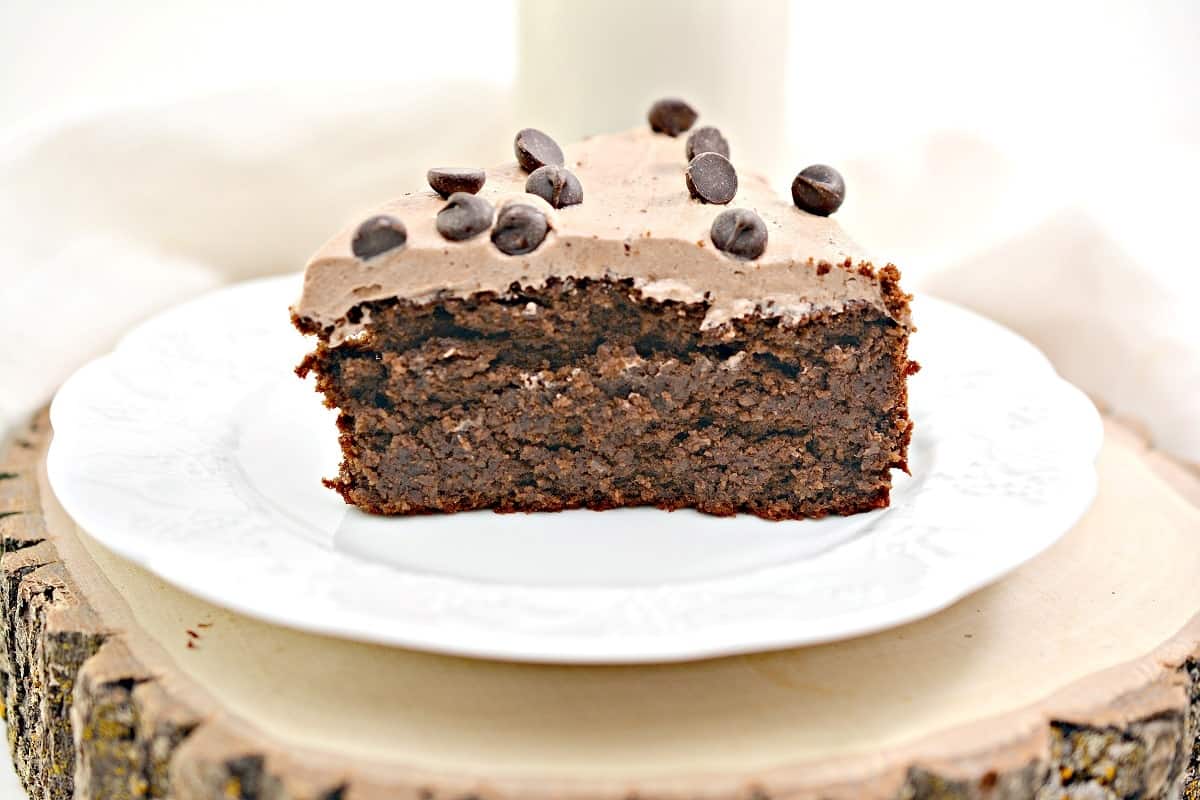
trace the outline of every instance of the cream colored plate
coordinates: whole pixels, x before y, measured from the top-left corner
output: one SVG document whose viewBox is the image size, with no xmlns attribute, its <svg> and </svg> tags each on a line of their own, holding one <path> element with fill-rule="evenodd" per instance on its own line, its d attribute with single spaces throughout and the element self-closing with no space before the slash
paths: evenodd
<svg viewBox="0 0 1200 800">
<path fill-rule="evenodd" d="M 965 310 L 926 297 L 916 301 L 913 352 L 925 367 L 911 382 L 911 410 L 917 426 L 911 452 L 912 478 L 898 474 L 892 508 L 848 518 L 780 523 L 646 509 L 525 515 L 465 514 L 400 518 L 373 518 L 346 506 L 318 480 L 335 472 L 339 456 L 332 414 L 291 370 L 310 346 L 289 326 L 287 311 L 299 279 L 290 276 L 248 283 L 207 295 L 158 316 L 129 334 L 113 353 L 84 367 L 61 388 L 51 410 L 55 436 L 47 463 L 52 486 L 68 512 L 99 541 L 179 587 L 215 603 L 282 625 L 347 637 L 450 653 L 530 661 L 613 663 L 680 660 L 834 640 L 894 626 L 936 611 L 1034 556 L 1059 538 L 1090 504 L 1095 488 L 1094 460 L 1102 438 L 1099 417 L 1083 395 L 1058 377 L 1043 356 L 1018 336 Z"/>
</svg>

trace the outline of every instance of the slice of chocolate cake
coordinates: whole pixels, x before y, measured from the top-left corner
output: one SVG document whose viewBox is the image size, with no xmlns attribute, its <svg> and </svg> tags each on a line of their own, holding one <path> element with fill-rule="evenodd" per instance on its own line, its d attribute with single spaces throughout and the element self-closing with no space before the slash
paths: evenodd
<svg viewBox="0 0 1200 800">
<path fill-rule="evenodd" d="M 840 176 L 828 167 L 810 167 L 795 177 L 792 204 L 780 199 L 761 176 L 737 173 L 724 137 L 710 126 L 682 138 L 693 122 L 657 104 L 645 129 L 589 139 L 564 151 L 544 133 L 527 129 L 516 135 L 517 162 L 487 171 L 430 172 L 435 191 L 408 195 L 326 244 L 309 264 L 292 320 L 318 344 L 297 370 L 314 375 L 328 405 L 338 409 L 343 459 L 338 477 L 327 482 L 350 503 L 372 513 L 406 514 L 471 510 L 534 511 L 647 505 L 784 519 L 852 513 L 888 505 L 892 469 L 905 469 L 911 426 L 907 411 L 909 308 L 894 266 L 874 267 L 829 217 L 845 195 Z"/>
</svg>

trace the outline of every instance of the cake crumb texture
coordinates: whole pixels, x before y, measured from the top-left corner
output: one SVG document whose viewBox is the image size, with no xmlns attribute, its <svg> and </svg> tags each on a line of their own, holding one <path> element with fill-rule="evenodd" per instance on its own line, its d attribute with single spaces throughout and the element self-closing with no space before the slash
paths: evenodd
<svg viewBox="0 0 1200 800">
<path fill-rule="evenodd" d="M 396 515 L 490 509 L 503 512 L 646 506 L 728 515 L 744 512 L 775 520 L 854 513 L 888 505 L 892 469 L 905 469 L 910 430 L 905 379 L 913 368 L 906 356 L 908 299 L 898 288 L 898 273 L 890 265 L 879 272 L 889 308 L 854 302 L 839 311 L 819 308 L 797 324 L 752 314 L 717 328 L 702 328 L 707 304 L 647 299 L 629 280 L 551 279 L 543 286 L 415 303 L 394 298 L 362 303 L 349 317 L 364 321 L 363 334 L 334 347 L 325 336 L 297 370 L 302 376 L 313 372 L 329 406 L 336 407 L 344 458 L 337 477 L 326 482 L 349 502 L 372 513 Z M 297 317 L 297 326 L 322 333 Z"/>
</svg>

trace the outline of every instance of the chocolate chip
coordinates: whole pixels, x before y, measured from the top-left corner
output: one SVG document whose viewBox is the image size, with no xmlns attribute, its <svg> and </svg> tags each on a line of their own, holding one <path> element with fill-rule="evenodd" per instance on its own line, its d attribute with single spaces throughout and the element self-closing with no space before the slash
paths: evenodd
<svg viewBox="0 0 1200 800">
<path fill-rule="evenodd" d="M 807 167 L 798 174 L 792 183 L 791 190 L 795 205 L 804 210 L 817 215 L 828 216 L 839 209 L 845 198 L 845 186 L 842 176 L 832 167 L 818 164 Z"/>
<path fill-rule="evenodd" d="M 475 195 L 484 185 L 486 178 L 485 170 L 474 168 L 452 167 L 439 167 L 428 170 L 427 179 L 431 188 L 444 198 L 456 192 L 464 192 Z"/>
<path fill-rule="evenodd" d="M 554 165 L 561 166 L 564 162 L 563 152 L 559 146 L 551 137 L 536 129 L 527 128 L 518 132 L 514 142 L 514 150 L 520 166 L 528 172 L 532 172 L 545 165 Z"/>
<path fill-rule="evenodd" d="M 466 192 L 456 192 L 451 194 L 446 205 L 436 215 L 436 229 L 446 239 L 452 241 L 460 241 L 469 239 L 485 231 L 491 226 L 494 214 L 493 207 L 487 200 Z"/>
<path fill-rule="evenodd" d="M 740 259 L 755 259 L 762 255 L 766 248 L 768 236 L 766 226 L 757 214 L 747 209 L 736 208 L 724 211 L 717 216 L 712 225 L 710 232 L 711 239 L 717 248 Z"/>
<path fill-rule="evenodd" d="M 499 250 L 510 255 L 517 255 L 533 252 L 542 242 L 548 233 L 548 224 L 544 214 L 532 206 L 520 203 L 511 203 L 500 208 L 491 236 L 493 242 Z"/>
<path fill-rule="evenodd" d="M 685 180 L 691 195 L 707 203 L 724 204 L 730 202 L 736 194 L 738 183 L 736 171 L 728 159 L 718 153 L 708 152 L 699 154 L 691 160 L 685 172 Z"/>
<path fill-rule="evenodd" d="M 684 101 L 677 98 L 664 98 L 654 103 L 648 114 L 648 121 L 655 132 L 665 133 L 674 137 L 691 128 L 698 116 L 697 112 Z"/>
<path fill-rule="evenodd" d="M 525 185 L 525 191 L 538 196 L 547 201 L 552 207 L 557 208 L 583 203 L 583 190 L 578 178 L 567 169 L 552 164 L 537 169 L 529 175 Z"/>
<path fill-rule="evenodd" d="M 352 250 L 355 256 L 361 259 L 370 259 L 383 253 L 403 246 L 407 239 L 406 227 L 400 220 L 388 215 L 378 215 L 365 220 L 357 229 L 352 242 Z"/>
<path fill-rule="evenodd" d="M 689 162 L 701 153 L 710 152 L 718 153 L 728 159 L 730 155 L 729 144 L 717 128 L 710 126 L 704 126 L 697 129 L 690 134 L 686 143 L 686 155 Z"/>
</svg>

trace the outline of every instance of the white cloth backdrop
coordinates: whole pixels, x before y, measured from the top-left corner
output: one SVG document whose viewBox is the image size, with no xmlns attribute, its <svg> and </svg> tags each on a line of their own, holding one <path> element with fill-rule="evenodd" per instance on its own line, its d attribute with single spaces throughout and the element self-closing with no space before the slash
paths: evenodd
<svg viewBox="0 0 1200 800">
<path fill-rule="evenodd" d="M 666 91 L 684 94 L 730 135 L 738 165 L 759 165 L 775 177 L 782 192 L 797 168 L 818 160 L 841 166 L 850 186 L 841 220 L 868 248 L 900 265 L 912 285 L 973 306 L 1022 331 L 1050 354 L 1065 374 L 1099 398 L 1145 421 L 1165 448 L 1200 461 L 1200 427 L 1195 421 L 1200 374 L 1192 299 L 1200 294 L 1200 270 L 1191 239 L 1200 174 L 1200 7 L 1183 0 L 1048 3 L 1024 0 L 985 10 L 941 0 L 910 3 L 724 3 L 717 0 L 479 3 L 449 8 L 364 1 L 324 12 L 277 0 L 257 4 L 121 2 L 70 9 L 22 0 L 6 6 L 0 53 L 0 419 L 10 424 L 41 403 L 69 371 L 151 310 L 227 280 L 297 268 L 321 240 L 375 202 L 420 183 L 423 168 L 434 162 L 490 163 L 508 157 L 508 134 L 520 124 L 542 125 L 560 138 L 640 123 L 646 103 Z"/>
<path fill-rule="evenodd" d="M 18 423 L 47 399 L 65 375 L 152 311 L 229 280 L 297 269 L 323 239 L 390 195 L 421 186 L 424 168 L 435 163 L 489 164 L 509 158 L 510 135 L 520 125 L 540 125 L 559 138 L 638 124 L 654 96 L 679 92 L 728 133 L 739 168 L 765 168 L 783 191 L 797 169 L 820 160 L 843 168 L 850 191 L 840 219 L 868 248 L 902 267 L 909 284 L 975 307 L 1024 333 L 1048 353 L 1063 373 L 1097 397 L 1148 424 L 1161 447 L 1200 462 L 1200 345 L 1193 307 L 1200 292 L 1200 270 L 1193 241 L 1200 179 L 1200 7 L 1188 0 L 1069 2 L 1020 0 L 990 7 L 939 0 L 834 4 L 697 0 L 419 4 L 361 2 L 309 8 L 282 0 L 250 4 L 223 2 L 57 4 L 7 2 L 0 30 L 0 430 Z"/>
</svg>

